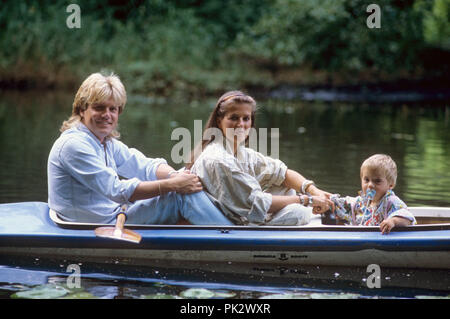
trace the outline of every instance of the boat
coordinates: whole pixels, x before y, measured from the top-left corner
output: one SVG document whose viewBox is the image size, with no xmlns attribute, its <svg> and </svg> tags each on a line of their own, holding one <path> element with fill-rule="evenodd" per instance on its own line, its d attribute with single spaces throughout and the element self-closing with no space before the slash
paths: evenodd
<svg viewBox="0 0 450 319">
<path fill-rule="evenodd" d="M 0 203 L 0 255 L 17 256 L 34 256 L 38 258 L 59 258 L 67 260 L 85 261 L 128 265 L 143 265 L 159 260 L 170 261 L 175 263 L 190 262 L 216 263 L 221 262 L 225 264 L 248 263 L 255 265 L 263 265 L 294 266 L 348 266 L 365 267 L 374 264 L 380 267 L 393 267 L 423 269 L 450 269 L 450 208 L 440 207 L 410 207 L 411 212 L 416 216 L 418 224 L 393 229 L 389 235 L 381 234 L 379 227 L 361 226 L 323 225 L 320 216 L 314 216 L 309 224 L 302 226 L 214 226 L 192 225 L 137 225 L 125 224 L 126 228 L 138 233 L 143 239 L 138 243 L 99 237 L 95 235 L 95 229 L 112 225 L 67 222 L 63 220 L 43 202 Z"/>
</svg>

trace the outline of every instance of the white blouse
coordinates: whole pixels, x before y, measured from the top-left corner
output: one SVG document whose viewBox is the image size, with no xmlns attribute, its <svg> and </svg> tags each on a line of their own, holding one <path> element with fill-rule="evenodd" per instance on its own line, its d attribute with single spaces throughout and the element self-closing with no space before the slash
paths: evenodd
<svg viewBox="0 0 450 319">
<path fill-rule="evenodd" d="M 213 141 L 203 150 L 191 169 L 200 179 L 208 196 L 223 212 L 226 216 L 236 224 L 243 225 L 251 224 L 258 225 L 263 224 L 269 220 L 268 211 L 272 203 L 272 196 L 268 191 L 273 186 L 280 186 L 285 179 L 287 167 L 282 161 L 264 155 L 242 145 L 238 147 L 236 156 L 227 150 L 222 143 Z"/>
</svg>

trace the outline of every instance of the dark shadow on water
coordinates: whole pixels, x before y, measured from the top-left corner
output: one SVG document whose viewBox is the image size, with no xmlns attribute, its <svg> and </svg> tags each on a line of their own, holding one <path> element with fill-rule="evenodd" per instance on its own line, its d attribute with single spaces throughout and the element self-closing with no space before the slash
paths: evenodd
<svg viewBox="0 0 450 319">
<path fill-rule="evenodd" d="M 418 296 L 433 298 L 450 295 L 450 270 L 381 269 L 380 288 L 368 288 L 367 282 L 372 274 L 361 268 L 329 267 L 280 267 L 269 265 L 260 265 L 225 263 L 172 263 L 157 261 L 150 262 L 145 266 L 136 266 L 116 264 L 80 263 L 69 260 L 40 259 L 23 257 L 1 256 L 0 261 L 0 298 L 7 298 L 16 292 L 51 284 L 65 286 L 73 272 L 66 267 L 73 263 L 80 268 L 80 280 L 82 291 L 90 296 L 109 299 L 120 298 L 179 298 L 186 297 L 186 291 L 206 291 L 206 298 L 233 298 L 237 299 L 270 298 L 338 298 L 414 298 Z"/>
</svg>

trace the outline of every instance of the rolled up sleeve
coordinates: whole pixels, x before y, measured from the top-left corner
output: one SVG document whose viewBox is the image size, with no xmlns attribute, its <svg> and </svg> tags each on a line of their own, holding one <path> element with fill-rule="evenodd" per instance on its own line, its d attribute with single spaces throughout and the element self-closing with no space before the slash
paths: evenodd
<svg viewBox="0 0 450 319">
<path fill-rule="evenodd" d="M 280 160 L 265 156 L 259 153 L 255 152 L 254 155 L 256 159 L 255 171 L 258 182 L 265 187 L 270 187 L 274 185 L 279 186 L 284 182 L 286 175 L 287 170 L 287 166 Z"/>
<path fill-rule="evenodd" d="M 407 205 L 397 196 L 393 194 L 393 191 L 392 194 L 388 197 L 388 201 L 387 205 L 388 207 L 387 218 L 398 217 L 400 217 L 408 219 L 411 223 L 413 225 L 417 224 L 416 218 L 414 216 L 409 210 Z"/>
<path fill-rule="evenodd" d="M 401 217 L 409 220 L 413 225 L 417 224 L 417 222 L 415 218 L 409 211 L 409 210 L 403 208 L 394 212 L 389 215 L 389 218 L 396 217 Z"/>
<path fill-rule="evenodd" d="M 131 178 L 135 177 L 143 181 L 151 181 L 157 179 L 156 172 L 160 164 L 167 164 L 166 160 L 162 158 L 148 158 L 142 153 L 136 149 L 132 148 L 128 148 L 126 145 L 119 141 L 115 141 L 114 157 L 117 167 L 117 169 L 120 175 L 127 178 Z"/>
<path fill-rule="evenodd" d="M 414 216 L 409 210 L 406 205 L 401 199 L 396 196 L 390 196 L 389 199 L 389 205 L 388 218 L 397 217 L 401 217 L 409 220 L 413 225 L 417 224 L 417 222 Z"/>
</svg>

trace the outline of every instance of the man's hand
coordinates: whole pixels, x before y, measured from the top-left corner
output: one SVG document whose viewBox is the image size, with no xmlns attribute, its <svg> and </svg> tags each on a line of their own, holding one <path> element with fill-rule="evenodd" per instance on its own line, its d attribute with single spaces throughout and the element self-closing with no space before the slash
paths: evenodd
<svg viewBox="0 0 450 319">
<path fill-rule="evenodd" d="M 183 194 L 188 194 L 198 192 L 204 189 L 203 188 L 199 178 L 195 174 L 191 174 L 189 170 L 185 170 L 179 173 L 173 175 L 175 176 L 170 179 L 176 192 Z"/>
<path fill-rule="evenodd" d="M 167 177 L 167 173 L 164 175 L 164 179 L 159 179 L 155 181 L 143 181 L 139 183 L 134 192 L 130 197 L 128 201 L 133 202 L 139 200 L 151 198 L 156 196 L 160 196 L 173 191 L 183 194 L 193 193 L 201 191 L 203 188 L 201 183 L 199 179 L 195 174 L 191 174 L 190 171 L 183 171 L 176 174 L 172 174 L 170 178 L 165 178 Z"/>
</svg>

